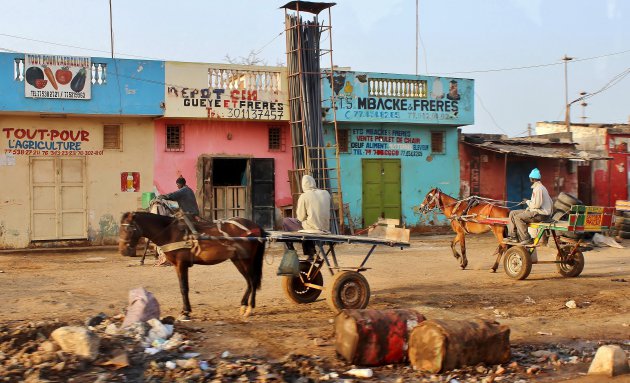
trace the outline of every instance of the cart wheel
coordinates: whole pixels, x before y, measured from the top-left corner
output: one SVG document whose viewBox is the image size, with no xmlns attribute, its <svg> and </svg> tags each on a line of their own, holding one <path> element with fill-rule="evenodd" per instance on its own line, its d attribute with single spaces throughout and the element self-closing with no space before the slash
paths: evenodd
<svg viewBox="0 0 630 383">
<path fill-rule="evenodd" d="M 360 273 L 353 271 L 341 271 L 336 274 L 329 287 L 326 291 L 327 295 L 327 301 L 332 310 L 337 313 L 344 309 L 362 309 L 367 307 L 370 297 L 370 287 L 365 277 Z"/>
<path fill-rule="evenodd" d="M 320 296 L 322 290 L 305 286 L 300 278 L 295 276 L 284 276 L 282 279 L 282 286 L 286 296 L 295 303 L 299 304 L 312 303 Z M 313 276 L 309 279 L 308 276 L 308 272 L 311 266 L 310 262 L 303 260 L 299 262 L 300 272 L 306 282 L 316 285 L 323 286 L 323 276 L 320 270 Z"/>
<path fill-rule="evenodd" d="M 556 257 L 556 261 L 562 261 L 556 264 L 557 269 L 560 275 L 564 277 L 576 277 L 580 275 L 584 268 L 585 262 L 582 252 L 578 248 L 575 252 L 571 258 L 567 259 L 563 254 L 568 254 L 571 252 L 573 245 L 566 245 L 561 247 L 562 254 L 559 251 Z"/>
<path fill-rule="evenodd" d="M 509 277 L 520 280 L 527 278 L 531 271 L 532 265 L 531 255 L 525 247 L 521 246 L 512 246 L 505 252 L 504 259 L 504 268 L 505 272 Z"/>
</svg>

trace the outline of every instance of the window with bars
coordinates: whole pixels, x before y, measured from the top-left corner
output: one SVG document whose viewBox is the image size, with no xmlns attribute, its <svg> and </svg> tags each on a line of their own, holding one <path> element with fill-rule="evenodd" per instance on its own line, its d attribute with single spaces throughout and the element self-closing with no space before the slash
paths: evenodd
<svg viewBox="0 0 630 383">
<path fill-rule="evenodd" d="M 110 125 L 103 125 L 103 149 L 107 149 L 118 150 L 122 149 L 121 134 L 121 125 Z"/>
<path fill-rule="evenodd" d="M 431 133 L 431 153 L 434 154 L 445 154 L 445 133 L 440 131 L 434 131 L 432 132 Z"/>
<path fill-rule="evenodd" d="M 281 127 L 269 127 L 268 132 L 268 147 L 269 151 L 285 151 L 286 149 L 283 132 Z"/>
<path fill-rule="evenodd" d="M 167 125 L 166 130 L 166 151 L 184 151 L 184 129 L 183 125 Z"/>
<path fill-rule="evenodd" d="M 348 153 L 349 151 L 349 130 L 347 129 L 339 129 L 337 133 L 338 133 L 338 142 L 339 152 L 342 153 Z"/>
</svg>

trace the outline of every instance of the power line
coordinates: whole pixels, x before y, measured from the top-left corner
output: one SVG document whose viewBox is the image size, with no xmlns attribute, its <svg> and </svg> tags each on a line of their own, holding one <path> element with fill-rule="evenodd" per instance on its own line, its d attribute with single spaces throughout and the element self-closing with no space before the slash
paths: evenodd
<svg viewBox="0 0 630 383">
<path fill-rule="evenodd" d="M 529 69 L 538 68 L 551 66 L 562 65 L 564 62 L 553 62 L 555 63 L 540 64 L 525 66 L 502 68 L 480 70 L 464 71 L 445 72 L 437 73 L 430 73 L 433 75 L 438 75 L 445 76 L 443 75 L 462 74 L 487 73 Z M 629 50 L 627 50 L 616 52 L 595 56 L 579 59 L 575 59 L 572 61 L 576 62 L 587 61 L 607 57 L 624 54 L 630 52 L 630 48 Z"/>
<path fill-rule="evenodd" d="M 484 103 L 482 99 L 478 93 L 476 92 L 474 92 L 475 95 L 478 99 L 480 103 L 480 104 L 484 110 L 490 117 L 495 126 L 505 134 L 509 136 L 509 135 L 504 129 L 500 127 L 493 116 L 487 108 L 486 108 Z"/>
<path fill-rule="evenodd" d="M 113 43 L 112 46 L 112 51 L 82 47 L 73 45 L 65 44 L 49 41 L 14 35 L 4 33 L 0 33 L 0 36 L 3 36 L 22 40 L 46 44 L 64 47 L 96 52 L 112 54 L 113 59 Z M 168 61 L 163 58 L 159 58 L 146 56 L 137 55 L 119 52 L 117 55 L 137 58 L 148 59 L 162 61 Z M 274 41 L 285 33 L 283 29 L 279 34 L 275 35 L 272 39 L 260 48 L 254 51 L 256 55 L 259 54 Z M 24 53 L 7 49 L 3 49 L 15 53 Z M 113 37 L 113 30 L 112 32 L 112 39 Z"/>
</svg>

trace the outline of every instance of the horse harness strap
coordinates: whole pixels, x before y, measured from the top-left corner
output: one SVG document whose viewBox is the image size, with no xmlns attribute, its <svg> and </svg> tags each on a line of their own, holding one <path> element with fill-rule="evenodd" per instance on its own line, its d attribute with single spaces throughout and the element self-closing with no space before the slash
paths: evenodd
<svg viewBox="0 0 630 383">
<path fill-rule="evenodd" d="M 198 248 L 198 241 L 194 239 L 190 240 L 191 239 L 188 240 L 180 241 L 166 244 L 159 247 L 162 252 L 168 252 L 181 249 L 191 249 L 195 247 L 196 245 Z"/>
</svg>

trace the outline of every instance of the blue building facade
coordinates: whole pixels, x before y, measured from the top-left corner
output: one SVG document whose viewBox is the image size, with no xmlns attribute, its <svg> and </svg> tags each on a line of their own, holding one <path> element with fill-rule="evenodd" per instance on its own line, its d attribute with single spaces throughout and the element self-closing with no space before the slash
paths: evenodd
<svg viewBox="0 0 630 383">
<path fill-rule="evenodd" d="M 427 223 L 428 218 L 418 214 L 417 207 L 431 188 L 438 187 L 448 194 L 455 196 L 459 195 L 460 185 L 457 127 L 474 123 L 474 81 L 469 79 L 432 77 L 368 72 L 334 72 L 332 87 L 328 77 L 324 80 L 323 89 L 326 141 L 331 144 L 335 142 L 335 130 L 332 123 L 336 117 L 339 138 L 340 158 L 341 179 L 343 198 L 348 205 L 354 226 L 363 227 L 371 225 L 380 217 L 398 219 L 408 226 L 419 226 Z M 328 163 L 335 163 L 334 150 L 328 150 Z M 336 105 L 334 110 L 331 104 L 331 89 L 335 93 Z"/>
</svg>

